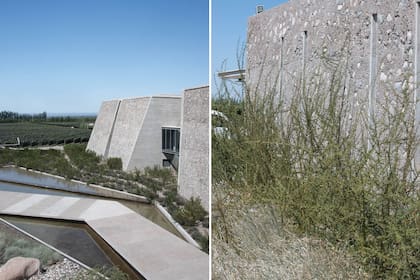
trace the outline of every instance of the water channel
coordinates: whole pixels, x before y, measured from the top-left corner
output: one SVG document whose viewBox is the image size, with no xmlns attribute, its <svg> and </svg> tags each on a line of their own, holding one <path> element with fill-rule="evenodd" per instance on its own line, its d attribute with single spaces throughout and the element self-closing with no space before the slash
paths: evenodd
<svg viewBox="0 0 420 280">
<path fill-rule="evenodd" d="M 81 222 L 71 222 L 47 219 L 18 217 L 5 215 L 0 215 L 1 218 L 30 234 L 40 239 L 70 256 L 90 267 L 97 269 L 105 267 L 117 266 L 128 275 L 131 280 L 145 279 L 134 269 L 100 237 L 88 226 Z"/>
<path fill-rule="evenodd" d="M 166 218 L 159 212 L 155 206 L 151 204 L 132 201 L 122 199 L 108 198 L 102 196 L 92 187 L 88 185 L 66 180 L 13 167 L 0 168 L 0 190 L 7 191 L 42 194 L 62 196 L 103 199 L 116 201 L 120 203 L 170 232 L 182 239 L 183 238 L 172 224 L 168 222 Z"/>
<path fill-rule="evenodd" d="M 56 248 L 75 258 L 91 267 L 117 265 L 124 271 L 130 275 L 130 279 L 142 279 L 140 275 L 125 262 L 112 248 L 84 223 L 46 219 L 38 219 L 3 215 L 0 217 Z M 119 199 L 99 197 L 95 189 L 87 185 L 74 182 L 17 168 L 7 167 L 0 169 L 0 190 L 18 192 L 66 196 L 87 198 L 106 199 L 117 201 L 177 236 L 182 238 L 175 228 L 166 219 L 157 209 L 154 205 L 150 204 Z"/>
</svg>

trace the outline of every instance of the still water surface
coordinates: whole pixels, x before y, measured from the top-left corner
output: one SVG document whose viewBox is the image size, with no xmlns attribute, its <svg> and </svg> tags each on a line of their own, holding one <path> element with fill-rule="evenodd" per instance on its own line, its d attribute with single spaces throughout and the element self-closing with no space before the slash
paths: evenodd
<svg viewBox="0 0 420 280">
<path fill-rule="evenodd" d="M 129 265 L 104 241 L 92 230 L 86 224 L 78 222 L 70 222 L 45 219 L 28 218 L 11 216 L 0 216 L 0 217 L 23 230 L 76 259 L 92 268 L 96 268 L 117 266 L 123 271 L 128 274 L 130 279 L 144 279 Z"/>
<path fill-rule="evenodd" d="M 7 191 L 42 194 L 64 196 L 91 198 L 96 198 L 98 199 L 96 190 L 86 185 L 46 175 L 11 167 L 6 167 L 4 168 L 0 168 L 0 190 Z M 171 223 L 169 223 L 166 219 L 157 209 L 154 205 L 150 204 L 125 200 L 119 199 L 99 197 L 101 199 L 113 200 L 122 204 L 182 239 L 182 237 Z M 44 186 L 48 186 L 50 188 L 44 188 Z"/>
</svg>

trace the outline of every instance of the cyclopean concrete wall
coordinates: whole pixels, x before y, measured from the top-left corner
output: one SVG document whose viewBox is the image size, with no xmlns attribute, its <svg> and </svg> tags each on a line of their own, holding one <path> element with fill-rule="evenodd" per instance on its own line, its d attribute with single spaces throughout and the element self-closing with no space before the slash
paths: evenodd
<svg viewBox="0 0 420 280">
<path fill-rule="evenodd" d="M 318 74 L 328 80 L 339 65 L 345 67 L 347 76 L 343 86 L 352 101 L 353 116 L 361 113 L 371 118 L 380 116 L 382 110 L 390 109 L 396 101 L 398 93 L 407 92 L 414 104 L 419 79 L 420 51 L 418 46 L 420 34 L 420 20 L 416 21 L 420 8 L 419 0 L 291 0 L 284 4 L 250 17 L 248 24 L 247 55 L 247 79 L 253 91 L 264 91 L 272 88 L 284 94 L 286 101 L 295 87 L 304 79 L 308 81 L 312 75 Z M 416 119 L 419 119 L 420 107 L 416 108 Z M 389 100 L 387 108 L 383 107 L 385 100 Z M 418 154 L 416 163 L 420 162 Z"/>
<path fill-rule="evenodd" d="M 180 96 L 172 97 L 157 97 L 150 98 L 147 113 L 144 118 L 143 124 L 138 133 L 134 147 L 135 148 L 131 151 L 129 163 L 127 166 L 127 170 L 137 169 L 141 170 L 148 166 L 150 167 L 155 165 L 162 166 L 162 162 L 165 157 L 162 152 L 162 145 L 161 141 L 162 137 L 162 127 L 181 127 L 181 113 L 182 99 Z"/>
<path fill-rule="evenodd" d="M 87 149 L 93 151 L 97 154 L 107 158 L 116 157 L 121 158 L 123 166 L 123 170 L 130 171 L 136 169 L 142 170 L 146 167 L 161 166 L 164 158 L 161 148 L 161 128 L 165 126 L 173 126 L 180 127 L 181 117 L 181 96 L 154 96 L 152 97 L 142 97 L 103 102 L 88 144 Z"/>
<path fill-rule="evenodd" d="M 109 149 L 110 137 L 111 136 L 120 103 L 120 100 L 113 100 L 111 101 L 104 101 L 101 106 L 93 128 L 92 134 L 88 143 L 87 148 L 89 150 L 95 151 L 98 155 L 105 155 L 107 150 Z"/>
<path fill-rule="evenodd" d="M 209 119 L 209 86 L 201 87 L 184 90 L 183 101 L 183 111 L 182 115 L 180 155 L 178 175 L 179 193 L 184 197 L 199 197 L 207 211 L 209 210 Z"/>
<path fill-rule="evenodd" d="M 200 198 L 204 207 L 209 211 L 209 86 L 184 90 L 183 96 L 163 96 L 143 97 L 103 102 L 88 144 L 87 149 L 105 158 L 116 157 L 121 158 L 123 165 L 123 170 L 130 171 L 137 169 L 142 171 L 145 167 L 162 166 L 162 161 L 166 158 L 162 151 L 162 127 L 181 127 L 178 176 L 179 193 L 185 198 L 196 197 Z"/>
</svg>

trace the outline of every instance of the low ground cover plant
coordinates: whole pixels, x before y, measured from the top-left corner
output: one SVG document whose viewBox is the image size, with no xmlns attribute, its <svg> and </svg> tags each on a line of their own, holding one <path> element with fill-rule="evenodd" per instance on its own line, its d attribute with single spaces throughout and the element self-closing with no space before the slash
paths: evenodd
<svg viewBox="0 0 420 280">
<path fill-rule="evenodd" d="M 208 227 L 208 222 L 205 223 L 206 212 L 201 206 L 199 200 L 193 198 L 189 202 L 178 195 L 177 188 L 177 180 L 173 171 L 167 168 L 156 167 L 158 166 L 147 168 L 142 172 L 136 171 L 129 173 L 122 171 L 122 162 L 120 158 L 111 158 L 105 161 L 92 152 L 86 150 L 86 144 L 75 144 L 73 143 L 64 145 L 63 151 L 58 150 L 22 149 L 0 149 L 0 167 L 6 165 L 14 165 L 33 169 L 57 175 L 62 176 L 68 179 L 74 179 L 86 182 L 90 184 L 97 184 L 106 187 L 135 194 L 144 196 L 151 201 L 157 201 L 164 205 L 177 222 L 186 227 L 188 231 L 195 232 L 195 238 L 201 245 L 204 251 L 208 252 L 208 235 L 195 231 L 195 227 L 200 226 Z"/>
<path fill-rule="evenodd" d="M 63 260 L 62 256 L 45 246 L 34 241 L 19 234 L 14 234 L 10 229 L 6 230 L 4 225 L 0 225 L 0 266 L 5 263 L 10 259 L 18 256 L 35 258 L 39 259 L 42 265 L 47 266 Z"/>
</svg>

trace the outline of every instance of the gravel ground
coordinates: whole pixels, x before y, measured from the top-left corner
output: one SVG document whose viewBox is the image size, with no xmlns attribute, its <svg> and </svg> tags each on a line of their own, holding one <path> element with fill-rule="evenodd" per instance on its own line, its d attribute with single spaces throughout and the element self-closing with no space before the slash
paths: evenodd
<svg viewBox="0 0 420 280">
<path fill-rule="evenodd" d="M 30 280 L 67 280 L 74 279 L 77 274 L 84 270 L 84 269 L 77 264 L 65 258 L 63 261 L 56 264 L 48 267 L 46 268 L 46 272 L 36 276 L 31 277 Z"/>
</svg>

